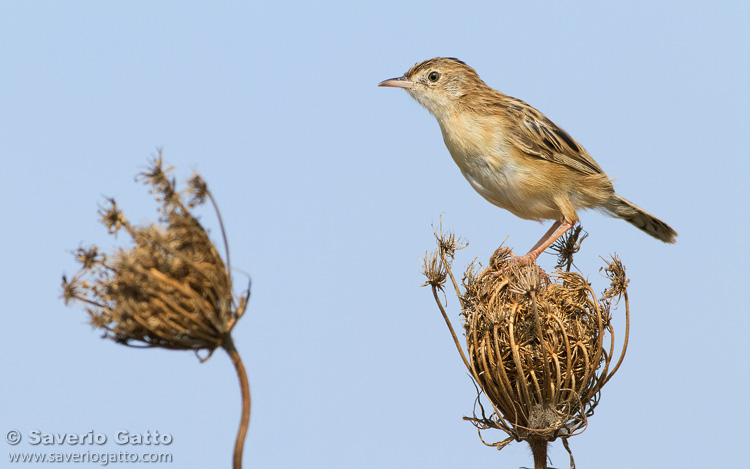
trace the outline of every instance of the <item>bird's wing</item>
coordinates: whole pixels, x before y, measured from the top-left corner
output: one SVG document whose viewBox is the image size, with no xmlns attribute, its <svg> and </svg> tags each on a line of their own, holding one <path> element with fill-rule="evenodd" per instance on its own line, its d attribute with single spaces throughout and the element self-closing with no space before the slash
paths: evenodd
<svg viewBox="0 0 750 469">
<path fill-rule="evenodd" d="M 570 167 L 585 174 L 599 174 L 604 172 L 583 147 L 576 142 L 570 135 L 534 108 L 522 101 L 512 98 L 507 109 L 509 120 L 517 125 L 511 126 L 510 137 L 515 145 L 527 154 Z"/>
</svg>

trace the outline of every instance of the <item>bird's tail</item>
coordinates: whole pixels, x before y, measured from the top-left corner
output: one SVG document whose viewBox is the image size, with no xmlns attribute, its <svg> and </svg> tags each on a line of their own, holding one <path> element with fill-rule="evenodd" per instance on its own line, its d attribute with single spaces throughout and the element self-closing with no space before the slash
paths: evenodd
<svg viewBox="0 0 750 469">
<path fill-rule="evenodd" d="M 670 226 L 629 201 L 615 194 L 610 198 L 604 208 L 613 215 L 627 221 L 646 233 L 666 243 L 674 243 L 677 234 Z"/>
</svg>

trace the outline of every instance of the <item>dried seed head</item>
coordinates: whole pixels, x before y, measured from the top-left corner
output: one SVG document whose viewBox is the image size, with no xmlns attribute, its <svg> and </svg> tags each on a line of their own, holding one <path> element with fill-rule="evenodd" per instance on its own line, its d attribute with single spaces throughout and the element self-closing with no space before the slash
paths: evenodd
<svg viewBox="0 0 750 469">
<path fill-rule="evenodd" d="M 438 250 L 442 257 L 448 261 L 452 261 L 457 251 L 464 248 L 469 244 L 460 238 L 456 237 L 454 233 L 449 231 L 444 233 L 442 229 L 442 218 L 438 229 L 437 231 L 433 225 L 433 230 L 438 246 Z"/>
<path fill-rule="evenodd" d="M 609 300 L 615 297 L 619 297 L 626 292 L 629 281 L 626 277 L 624 266 L 616 255 L 613 255 L 610 262 L 604 259 L 607 264 L 607 266 L 600 269 L 600 273 L 603 269 L 605 274 L 610 281 L 611 287 L 605 290 L 602 295 L 602 300 Z"/>
<path fill-rule="evenodd" d="M 579 252 L 582 242 L 589 234 L 583 231 L 581 225 L 578 225 L 572 229 L 568 231 L 554 243 L 550 248 L 552 251 L 557 253 L 558 262 L 556 266 L 557 269 L 563 269 L 569 272 L 573 262 L 573 256 Z"/>
<path fill-rule="evenodd" d="M 518 266 L 511 261 L 512 251 L 501 247 L 490 258 L 488 267 L 478 274 L 473 263 L 466 269 L 463 278 L 463 291 L 455 284 L 461 302 L 467 353 L 463 351 L 442 306 L 438 303 L 464 360 L 480 390 L 492 404 L 493 411 L 487 416 L 478 396 L 480 414 L 467 419 L 480 430 L 492 428 L 501 429 L 509 435 L 508 439 L 492 444 L 500 449 L 513 439 L 529 441 L 533 448 L 546 451 L 546 442 L 562 437 L 567 450 L 567 438 L 583 431 L 598 402 L 602 387 L 618 369 L 627 346 L 627 324 L 629 316 L 624 268 L 616 257 L 604 269 L 612 285 L 597 299 L 589 283 L 578 273 L 556 271 L 550 276 L 536 265 Z M 612 367 L 614 356 L 614 330 L 611 320 L 612 299 L 622 294 L 626 296 L 626 332 L 624 344 L 616 365 Z M 442 236 L 437 236 L 439 246 L 437 252 L 445 260 L 450 252 L 441 247 Z M 572 264 L 572 255 L 581 245 L 577 241 L 574 249 L 568 250 L 568 265 Z M 450 262 L 445 262 L 448 277 L 453 279 Z"/>
<path fill-rule="evenodd" d="M 442 291 L 447 278 L 447 271 L 437 249 L 430 254 L 425 253 L 425 257 L 423 260 L 423 273 L 427 278 L 427 282 L 422 285 L 423 286 L 431 285 Z"/>
<path fill-rule="evenodd" d="M 106 198 L 107 202 L 109 203 L 109 207 L 101 207 L 99 211 L 101 222 L 107 227 L 109 234 L 116 234 L 127 221 L 123 214 L 118 210 L 116 202 L 113 198 Z"/>
<path fill-rule="evenodd" d="M 164 168 L 160 154 L 139 178 L 148 184 L 156 199 L 161 202 L 159 224 L 132 227 L 113 199 L 108 199 L 110 207 L 100 210 L 102 223 L 114 234 L 123 226 L 132 238 L 133 246 L 118 249 L 107 257 L 95 246 L 87 249 L 79 248 L 75 254 L 83 268 L 69 281 L 63 276 L 63 296 L 66 302 L 77 300 L 86 304 L 92 325 L 105 331 L 105 337 L 127 345 L 141 344 L 172 349 L 212 350 L 222 345 L 245 309 L 249 293 L 239 298 L 233 296 L 230 272 L 204 228 L 192 214 Z M 211 196 L 204 181 L 195 174 L 189 190 L 194 205 Z"/>
<path fill-rule="evenodd" d="M 207 184 L 199 174 L 195 173 L 188 181 L 188 192 L 191 196 L 188 206 L 192 207 L 203 204 L 209 195 Z"/>
<path fill-rule="evenodd" d="M 490 291 L 490 295 L 464 299 L 465 331 L 473 374 L 496 410 L 491 417 L 482 416 L 483 424 L 503 429 L 516 439 L 541 438 L 549 442 L 560 436 L 568 437 L 584 428 L 597 403 L 601 387 L 611 376 L 608 372 L 612 357 L 603 345 L 606 335 L 612 336 L 609 302 L 599 302 L 588 283 L 579 274 L 558 271 L 549 278 L 539 267 L 530 266 L 499 271 L 488 269 L 482 274 L 482 290 L 473 287 L 473 291 Z"/>
<path fill-rule="evenodd" d="M 94 267 L 98 261 L 99 261 L 103 258 L 99 254 L 97 246 L 92 246 L 87 249 L 80 247 L 75 252 L 76 261 L 82 265 L 82 269 L 88 270 Z"/>
</svg>

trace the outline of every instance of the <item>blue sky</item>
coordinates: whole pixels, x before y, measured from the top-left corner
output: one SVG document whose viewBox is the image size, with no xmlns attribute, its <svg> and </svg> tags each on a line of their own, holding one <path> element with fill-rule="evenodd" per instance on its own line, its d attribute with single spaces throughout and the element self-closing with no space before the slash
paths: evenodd
<svg viewBox="0 0 750 469">
<path fill-rule="evenodd" d="M 630 346 L 623 367 L 608 385 L 586 432 L 570 440 L 578 467 L 741 467 L 750 378 L 747 349 L 748 309 L 741 295 L 746 272 L 749 191 L 747 57 L 749 8 L 745 2 L 592 2 L 563 5 L 544 2 L 380 2 L 2 2 L 0 6 L 0 195 L 5 202 L 0 251 L 4 352 L 0 360 L 0 430 L 114 434 L 119 430 L 170 432 L 176 467 L 229 467 L 240 407 L 239 387 L 229 358 L 221 352 L 202 365 L 192 353 L 129 349 L 99 338 L 80 307 L 65 307 L 60 298 L 60 276 L 77 268 L 69 252 L 82 244 L 116 245 L 97 221 L 97 206 L 112 195 L 135 223 L 157 216 L 151 197 L 133 178 L 160 146 L 181 180 L 200 170 L 220 204 L 232 251 L 232 264 L 253 276 L 253 297 L 233 336 L 249 372 L 254 408 L 245 453 L 245 467 L 516 467 L 532 465 L 528 445 L 516 442 L 499 452 L 482 446 L 473 427 L 460 418 L 471 413 L 475 391 L 428 290 L 421 288 L 420 257 L 433 248 L 431 224 L 439 221 L 471 243 L 456 260 L 457 267 L 486 258 L 502 241 L 524 253 L 548 227 L 518 219 L 486 202 L 471 189 L 452 162 L 433 118 L 402 91 L 375 87 L 380 80 L 400 75 L 416 62 L 435 56 L 456 56 L 473 66 L 489 85 L 532 104 L 575 137 L 614 179 L 617 192 L 668 222 L 680 235 L 676 245 L 661 244 L 621 221 L 591 211 L 580 214 L 589 236 L 575 262 L 599 292 L 604 288 L 599 257 L 617 252 L 628 270 L 632 311 Z M 568 467 L 567 453 L 558 441 L 550 449 L 553 467 Z M 13 448 L 3 441 L 3 452 L 35 451 L 26 441 Z M 202 219 L 217 234 L 216 218 L 205 208 Z M 47 447 L 37 451 L 86 451 L 89 447 Z M 448 298 L 453 318 L 458 319 L 458 301 Z M 540 265 L 552 268 L 553 256 L 542 255 Z"/>
</svg>

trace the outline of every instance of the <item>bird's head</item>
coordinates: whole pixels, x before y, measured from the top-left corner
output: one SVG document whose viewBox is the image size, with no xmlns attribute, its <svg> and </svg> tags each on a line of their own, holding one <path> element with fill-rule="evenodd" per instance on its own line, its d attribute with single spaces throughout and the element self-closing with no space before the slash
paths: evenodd
<svg viewBox="0 0 750 469">
<path fill-rule="evenodd" d="M 474 92 L 487 89 L 487 85 L 481 80 L 475 70 L 458 59 L 437 57 L 416 64 L 401 77 L 385 80 L 377 86 L 403 88 L 416 100 L 426 108 L 436 117 L 440 119 L 448 114 L 457 110 L 461 105 L 463 98 Z"/>
</svg>

